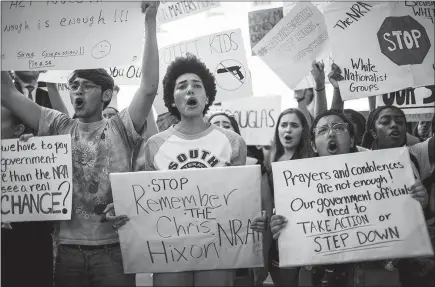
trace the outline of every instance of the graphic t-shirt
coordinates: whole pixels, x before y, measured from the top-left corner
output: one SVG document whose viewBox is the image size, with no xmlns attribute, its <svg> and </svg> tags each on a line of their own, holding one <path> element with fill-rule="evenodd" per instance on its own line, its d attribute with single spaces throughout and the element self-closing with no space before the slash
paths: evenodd
<svg viewBox="0 0 435 287">
<path fill-rule="evenodd" d="M 135 130 L 127 109 L 111 118 L 92 123 L 83 123 L 76 119 L 72 119 L 65 115 L 52 109 L 42 108 L 38 131 L 38 136 L 71 134 L 72 140 L 72 159 L 73 187 L 71 220 L 65 221 L 60 221 L 56 229 L 56 236 L 59 236 L 59 243 L 64 244 L 91 245 L 101 245 L 119 242 L 118 236 L 114 231 L 110 222 L 100 223 L 100 215 L 107 204 L 113 202 L 109 173 L 116 172 L 131 172 L 131 153 L 140 137 Z"/>
<path fill-rule="evenodd" d="M 176 130 L 173 126 L 166 130 L 150 138 L 147 143 L 145 149 L 145 165 L 144 170 L 148 171 L 153 170 L 173 170 L 193 168 L 203 168 L 243 165 L 246 163 L 247 149 L 245 142 L 239 135 L 234 132 L 220 128 L 214 125 L 210 125 L 205 131 L 194 135 L 185 135 Z"/>
</svg>

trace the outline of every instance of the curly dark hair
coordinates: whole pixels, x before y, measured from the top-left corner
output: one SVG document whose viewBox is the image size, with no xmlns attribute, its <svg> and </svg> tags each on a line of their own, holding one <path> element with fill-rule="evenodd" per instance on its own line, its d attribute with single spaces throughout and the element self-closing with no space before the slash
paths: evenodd
<svg viewBox="0 0 435 287">
<path fill-rule="evenodd" d="M 172 106 L 174 102 L 174 91 L 176 79 L 182 75 L 187 73 L 191 73 L 197 75 L 202 80 L 208 101 L 202 114 L 205 115 L 209 108 L 213 103 L 217 94 L 216 88 L 215 77 L 206 66 L 206 65 L 195 56 L 188 53 L 186 57 L 178 57 L 170 64 L 162 81 L 163 87 L 163 97 L 165 105 L 170 113 L 180 119 L 180 114 L 177 108 Z"/>
<path fill-rule="evenodd" d="M 386 109 L 389 109 L 394 110 L 400 113 L 403 117 L 405 122 L 405 126 L 407 125 L 406 118 L 406 117 L 403 111 L 399 108 L 395 106 L 380 106 L 372 111 L 369 115 L 366 124 L 365 132 L 363 136 L 362 143 L 362 147 L 369 149 L 376 150 L 377 148 L 377 143 L 372 134 L 372 130 L 375 130 L 375 123 L 379 117 L 380 112 Z M 401 145 L 401 146 L 405 146 L 407 143 L 407 138 L 406 135 L 404 141 Z"/>
<path fill-rule="evenodd" d="M 362 139 L 363 136 L 365 132 L 366 120 L 364 116 L 360 113 L 352 109 L 344 109 L 343 112 L 346 117 L 355 125 L 356 125 L 358 130 L 358 134 L 356 133 L 357 131 L 355 131 L 355 144 L 357 145 L 361 145 Z"/>
<path fill-rule="evenodd" d="M 347 123 L 347 129 L 349 133 L 350 138 L 356 139 L 355 138 L 355 132 L 353 124 L 350 119 L 343 114 L 342 111 L 332 109 L 324 112 L 318 115 L 314 120 L 311 127 L 310 132 L 310 139 L 313 144 L 315 141 L 315 130 L 320 119 L 324 117 L 334 115 L 342 119 L 344 123 Z M 350 153 L 357 152 L 358 150 L 355 142 L 353 146 L 350 150 Z M 315 152 L 316 156 L 318 156 L 317 152 L 316 154 Z"/>
</svg>

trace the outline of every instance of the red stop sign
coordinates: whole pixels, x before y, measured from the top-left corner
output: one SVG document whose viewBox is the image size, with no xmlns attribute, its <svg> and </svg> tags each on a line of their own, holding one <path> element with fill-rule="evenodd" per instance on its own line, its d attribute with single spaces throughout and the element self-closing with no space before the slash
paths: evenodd
<svg viewBox="0 0 435 287">
<path fill-rule="evenodd" d="M 410 65 L 421 64 L 425 58 L 431 46 L 430 40 L 424 27 L 412 17 L 408 15 L 409 16 L 393 17 L 387 17 L 383 22 L 377 34 L 378 39 L 380 46 L 381 52 L 393 62 L 400 66 L 403 65 Z"/>
</svg>

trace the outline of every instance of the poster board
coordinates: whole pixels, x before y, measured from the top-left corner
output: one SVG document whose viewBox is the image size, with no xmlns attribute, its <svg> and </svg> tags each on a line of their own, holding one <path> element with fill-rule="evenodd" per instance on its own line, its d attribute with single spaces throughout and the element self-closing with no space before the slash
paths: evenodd
<svg viewBox="0 0 435 287">
<path fill-rule="evenodd" d="M 408 119 L 413 122 L 423 120 L 427 117 L 419 115 L 431 114 L 433 115 L 435 111 L 435 86 L 431 85 L 433 86 L 422 87 L 414 89 L 406 89 L 378 96 L 377 95 L 376 102 L 377 107 L 386 105 L 390 106 L 392 105 L 398 107 L 403 110 Z M 429 121 L 433 118 L 431 117 L 425 120 Z"/>
<path fill-rule="evenodd" d="M 327 52 L 329 38 L 324 17 L 322 13 L 312 4 L 308 2 L 299 2 L 291 10 L 252 50 L 275 72 L 280 79 L 293 89 L 311 70 L 311 65 L 312 61 L 320 58 Z"/>
<path fill-rule="evenodd" d="M 100 68 L 131 61 L 132 57 L 140 52 L 142 45 L 142 37 L 144 29 L 144 14 L 141 13 L 140 2 L 77 1 L 2 1 L 2 70 L 54 70 Z"/>
<path fill-rule="evenodd" d="M 247 145 L 269 145 L 274 135 L 275 130 L 278 118 L 281 112 L 281 96 L 266 96 L 264 97 L 254 97 L 223 102 L 221 106 L 222 110 L 226 111 L 234 115 L 237 122 L 238 122 L 242 138 L 244 139 Z"/>
<path fill-rule="evenodd" d="M 127 173 L 111 173 L 110 177 L 116 213 L 127 215 L 130 219 L 125 226 L 119 229 L 120 240 L 125 273 L 174 272 L 193 270 L 206 270 L 229 269 L 259 267 L 263 265 L 262 238 L 260 234 L 250 229 L 253 220 L 261 215 L 261 174 L 259 166 L 233 167 Z"/>
<path fill-rule="evenodd" d="M 325 6 L 325 14 L 328 30 L 331 40 L 331 50 L 335 63 L 342 69 L 344 80 L 339 82 L 342 99 L 347 100 L 388 93 L 411 87 L 417 87 L 435 84 L 434 55 L 434 25 L 432 20 L 415 10 L 415 8 L 408 5 L 410 1 L 404 2 L 335 2 Z M 434 2 L 423 2 L 429 5 Z"/>
<path fill-rule="evenodd" d="M 2 221 L 16 222 L 31 221 L 66 220 L 71 219 L 72 201 L 72 176 L 71 135 L 61 135 L 60 136 L 34 137 L 25 142 L 15 139 L 1 140 L 1 184 L 2 194 L 1 199 Z"/>
<path fill-rule="evenodd" d="M 220 7 L 220 1 L 212 1 L 206 0 L 204 1 L 160 1 L 160 4 L 157 16 L 157 24 L 164 24 L 170 22 L 203 12 L 204 12 L 217 7 Z"/>
<path fill-rule="evenodd" d="M 283 8 L 281 7 L 274 8 L 261 10 L 252 11 L 248 13 L 249 33 L 251 46 L 251 49 L 283 18 Z M 251 50 L 253 56 L 255 53 Z"/>
<path fill-rule="evenodd" d="M 409 195 L 411 185 L 415 182 L 407 147 L 376 151 L 368 151 L 348 154 L 272 163 L 275 197 L 280 199 L 276 203 L 276 214 L 284 215 L 288 220 L 287 226 L 281 231 L 278 241 L 281 267 L 332 264 L 338 264 L 395 258 L 414 257 L 433 255 L 433 252 L 421 205 Z"/>
</svg>

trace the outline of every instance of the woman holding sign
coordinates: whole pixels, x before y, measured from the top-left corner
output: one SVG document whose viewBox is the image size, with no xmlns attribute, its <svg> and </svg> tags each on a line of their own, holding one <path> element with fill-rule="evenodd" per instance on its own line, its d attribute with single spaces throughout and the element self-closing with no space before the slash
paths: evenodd
<svg viewBox="0 0 435 287">
<path fill-rule="evenodd" d="M 350 264 L 310 267 L 310 273 L 306 268 L 302 268 L 300 274 L 300 286 L 386 286 L 400 286 L 397 269 L 388 269 L 388 262 L 379 261 L 370 263 L 356 264 Z M 337 111 L 330 110 L 320 115 L 314 120 L 310 135 L 311 139 L 311 144 L 315 153 L 319 156 L 327 156 L 351 153 L 358 151 L 355 145 L 355 136 L 354 127 L 347 117 Z M 271 219 L 271 229 L 275 239 L 279 238 L 280 232 L 286 225 L 287 219 L 280 215 L 274 215 Z M 412 196 L 425 206 L 425 201 L 421 196 L 421 185 L 416 184 L 411 187 Z M 363 270 L 358 268 L 363 266 Z"/>
<path fill-rule="evenodd" d="M 369 116 L 367 121 L 366 132 L 363 138 L 363 147 L 370 148 L 373 150 L 402 147 L 407 144 L 406 127 L 406 117 L 402 110 L 394 106 L 382 106 L 372 111 Z M 409 152 L 416 181 L 414 185 L 418 191 L 416 195 L 425 209 L 425 216 L 428 224 L 435 222 L 432 214 L 428 205 L 428 194 L 421 180 L 428 178 L 432 171 L 431 167 L 435 161 L 435 149 L 433 136 L 423 142 L 408 147 Z M 426 285 L 431 286 L 435 281 L 434 257 L 430 259 L 403 259 L 396 262 L 400 275 L 400 279 L 403 286 Z"/>
<path fill-rule="evenodd" d="M 291 108 L 284 111 L 279 115 L 272 144 L 270 157 L 267 164 L 269 172 L 269 176 L 272 186 L 271 162 L 285 161 L 312 157 L 312 151 L 309 145 L 309 126 L 306 118 L 302 112 L 298 109 Z M 299 268 L 288 268 L 284 269 L 279 267 L 279 257 L 278 252 L 277 243 L 274 239 L 272 243 L 269 256 L 269 271 L 275 286 L 298 286 L 298 280 Z"/>
</svg>

